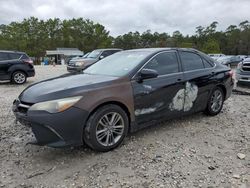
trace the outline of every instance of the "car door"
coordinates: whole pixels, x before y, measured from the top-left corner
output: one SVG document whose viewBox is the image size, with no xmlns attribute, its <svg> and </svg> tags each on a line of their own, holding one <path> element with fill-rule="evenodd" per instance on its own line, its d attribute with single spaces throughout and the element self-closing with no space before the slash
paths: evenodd
<svg viewBox="0 0 250 188">
<path fill-rule="evenodd" d="M 8 70 L 11 65 L 11 63 L 9 59 L 8 53 L 4 52 L 0 52 L 0 78 L 4 79 L 7 78 L 8 74 Z"/>
<path fill-rule="evenodd" d="M 178 92 L 183 91 L 184 87 L 183 78 L 183 74 L 180 70 L 179 62 L 177 56 L 176 51 L 165 51 L 159 53 L 150 59 L 141 69 L 148 69 L 155 70 L 159 74 L 157 78 L 146 79 L 141 82 L 137 82 L 138 73 L 132 81 L 132 85 L 134 98 L 134 105 L 136 121 L 139 124 L 152 121 L 153 120 L 157 120 L 164 117 L 166 118 L 170 118 L 177 115 L 181 115 L 182 111 L 183 103 L 183 96 L 179 96 L 179 99 L 175 98 Z"/>
<path fill-rule="evenodd" d="M 185 114 L 187 114 L 202 110 L 206 107 L 209 94 L 214 85 L 214 78 L 215 74 L 214 69 L 214 64 L 208 61 L 198 54 L 194 52 L 180 50 L 179 53 L 180 58 L 183 69 L 184 75 L 185 86 L 184 107 L 183 109 Z"/>
</svg>

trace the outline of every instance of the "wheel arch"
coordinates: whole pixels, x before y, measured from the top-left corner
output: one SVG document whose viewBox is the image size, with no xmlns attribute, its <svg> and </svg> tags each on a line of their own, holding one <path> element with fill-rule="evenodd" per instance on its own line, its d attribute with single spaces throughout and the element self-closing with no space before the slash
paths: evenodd
<svg viewBox="0 0 250 188">
<path fill-rule="evenodd" d="M 120 107 L 124 110 L 127 115 L 129 122 L 129 131 L 130 133 L 131 121 L 131 114 L 128 107 L 123 103 L 119 101 L 111 100 L 113 101 L 107 101 L 100 104 L 93 108 L 93 111 L 92 109 L 87 118 L 87 121 L 93 113 L 94 114 L 100 107 L 101 107 L 112 104 L 115 105 L 119 106 Z"/>
<path fill-rule="evenodd" d="M 226 88 L 223 84 L 219 84 L 215 86 L 218 87 L 222 89 L 224 96 L 224 101 L 226 96 L 227 96 L 227 92 Z"/>
<path fill-rule="evenodd" d="M 25 70 L 21 69 L 14 69 L 13 71 L 12 69 L 10 76 L 11 74 L 11 79 L 13 75 L 15 72 L 23 72 L 26 76 L 27 78 L 28 76 L 28 74 Z"/>
</svg>

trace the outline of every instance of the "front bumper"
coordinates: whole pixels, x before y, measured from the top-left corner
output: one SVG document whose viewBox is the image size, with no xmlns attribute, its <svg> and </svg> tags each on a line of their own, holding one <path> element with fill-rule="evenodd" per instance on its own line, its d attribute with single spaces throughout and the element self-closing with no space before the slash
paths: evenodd
<svg viewBox="0 0 250 188">
<path fill-rule="evenodd" d="M 72 73 L 76 72 L 80 72 L 85 68 L 81 67 L 77 67 L 69 66 L 68 64 L 67 69 L 67 71 L 71 73 L 74 72 Z"/>
<path fill-rule="evenodd" d="M 72 107 L 67 110 L 63 112 L 53 114 L 43 111 L 30 111 L 28 110 L 26 114 L 19 111 L 17 106 L 15 103 L 13 106 L 13 111 L 17 119 L 21 124 L 30 126 L 35 136 L 36 140 L 33 144 L 40 145 L 46 145 L 52 147 L 78 146 L 83 144 L 83 139 L 82 137 L 83 133 L 83 129 L 88 116 L 88 113 L 85 111 L 75 107 Z"/>
<path fill-rule="evenodd" d="M 250 84 L 250 72 L 248 71 L 243 71 L 237 70 L 236 73 L 236 80 L 239 82 L 249 82 Z"/>
</svg>

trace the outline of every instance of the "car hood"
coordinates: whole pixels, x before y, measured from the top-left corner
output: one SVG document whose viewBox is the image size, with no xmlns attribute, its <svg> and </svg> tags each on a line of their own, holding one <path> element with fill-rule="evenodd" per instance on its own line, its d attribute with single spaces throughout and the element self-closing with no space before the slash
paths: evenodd
<svg viewBox="0 0 250 188">
<path fill-rule="evenodd" d="M 79 75 L 73 75 L 58 77 L 51 79 L 42 81 L 32 85 L 28 87 L 20 94 L 19 99 L 21 101 L 27 103 L 31 103 L 31 104 L 44 101 L 52 100 L 69 97 L 75 96 L 84 95 L 83 93 L 97 88 L 104 87 L 111 84 L 114 80 L 118 80 L 120 78 L 116 77 L 99 75 L 81 74 L 77 74 Z"/>
<path fill-rule="evenodd" d="M 79 59 L 73 59 L 69 62 L 71 63 L 80 62 L 90 63 L 94 63 L 98 60 L 97 59 L 91 58 L 83 58 Z"/>
</svg>

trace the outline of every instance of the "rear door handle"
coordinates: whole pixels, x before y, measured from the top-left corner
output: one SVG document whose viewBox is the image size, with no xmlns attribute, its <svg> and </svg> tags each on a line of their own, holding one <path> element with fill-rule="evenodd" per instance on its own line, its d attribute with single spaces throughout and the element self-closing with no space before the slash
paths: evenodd
<svg viewBox="0 0 250 188">
<path fill-rule="evenodd" d="M 180 78 L 178 78 L 177 81 L 178 82 L 182 81 L 182 79 Z"/>
</svg>

